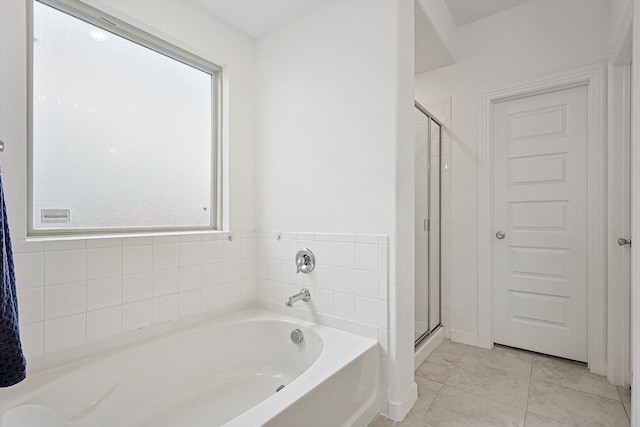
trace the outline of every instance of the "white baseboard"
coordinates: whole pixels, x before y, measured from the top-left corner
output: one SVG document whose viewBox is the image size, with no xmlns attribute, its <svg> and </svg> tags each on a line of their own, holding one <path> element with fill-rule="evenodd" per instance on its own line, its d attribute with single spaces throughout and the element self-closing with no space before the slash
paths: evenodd
<svg viewBox="0 0 640 427">
<path fill-rule="evenodd" d="M 416 370 L 427 358 L 443 341 L 445 337 L 445 333 L 444 328 L 441 327 L 435 332 L 427 339 L 421 343 L 415 351 L 414 356 L 414 370 Z"/>
<path fill-rule="evenodd" d="M 452 329 L 451 332 L 451 341 L 457 342 L 474 346 L 480 346 L 479 343 L 478 335 Z"/>
<path fill-rule="evenodd" d="M 398 401 L 389 401 L 389 411 L 387 417 L 394 421 L 402 421 L 411 409 L 417 400 L 417 385 L 415 381 L 413 381 L 407 390 L 403 394 Z"/>
</svg>

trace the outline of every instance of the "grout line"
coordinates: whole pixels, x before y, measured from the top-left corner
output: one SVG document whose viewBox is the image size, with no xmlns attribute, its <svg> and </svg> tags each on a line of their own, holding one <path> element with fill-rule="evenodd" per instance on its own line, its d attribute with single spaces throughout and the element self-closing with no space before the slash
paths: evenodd
<svg viewBox="0 0 640 427">
<path fill-rule="evenodd" d="M 527 398 L 525 408 L 525 412 L 524 423 L 526 424 L 527 415 L 528 411 L 528 406 L 531 393 L 532 374 L 533 370 L 533 356 L 531 359 L 531 364 L 529 376 L 529 384 L 527 392 Z"/>
<path fill-rule="evenodd" d="M 619 392 L 618 386 L 616 386 L 616 390 L 617 392 L 626 414 L 627 414 L 627 418 L 631 421 L 631 415 L 627 409 L 627 408 L 623 401 L 622 402 L 622 397 L 620 394 L 620 390 Z"/>
</svg>

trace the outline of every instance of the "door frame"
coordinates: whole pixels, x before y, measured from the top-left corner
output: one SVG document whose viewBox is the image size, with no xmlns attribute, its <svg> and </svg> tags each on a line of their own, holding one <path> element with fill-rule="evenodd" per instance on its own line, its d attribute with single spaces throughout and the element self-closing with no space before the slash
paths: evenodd
<svg viewBox="0 0 640 427">
<path fill-rule="evenodd" d="M 620 248 L 617 243 L 617 237 L 630 238 L 630 217 L 631 175 L 624 179 L 620 173 L 620 164 L 625 173 L 629 172 L 631 157 L 630 153 L 631 143 L 631 76 L 633 3 L 629 3 L 617 32 L 615 40 L 608 59 L 608 178 L 608 220 L 609 224 L 608 287 L 608 366 L 607 379 L 615 385 L 626 386 L 630 385 L 630 320 L 631 248 Z M 620 253 L 626 253 L 628 258 L 620 257 Z"/>
<path fill-rule="evenodd" d="M 587 239 L 588 337 L 588 363 L 590 371 L 602 375 L 607 375 L 607 267 L 606 237 L 607 233 L 607 202 L 606 169 L 607 161 L 606 130 L 607 86 L 606 82 L 607 68 L 606 62 L 600 62 L 482 92 L 478 94 L 478 155 L 477 183 L 478 199 L 478 345 L 490 349 L 493 345 L 493 247 L 494 243 L 493 204 L 493 105 L 497 102 L 585 85 L 587 89 L 587 213 L 589 226 Z"/>
</svg>

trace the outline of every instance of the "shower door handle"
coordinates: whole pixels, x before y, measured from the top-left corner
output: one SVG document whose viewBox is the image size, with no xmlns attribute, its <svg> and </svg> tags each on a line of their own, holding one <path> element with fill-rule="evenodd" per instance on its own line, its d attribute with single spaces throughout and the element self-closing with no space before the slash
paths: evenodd
<svg viewBox="0 0 640 427">
<path fill-rule="evenodd" d="M 504 239 L 506 235 L 505 234 L 503 231 L 500 231 L 496 232 L 496 238 L 500 240 Z"/>
</svg>

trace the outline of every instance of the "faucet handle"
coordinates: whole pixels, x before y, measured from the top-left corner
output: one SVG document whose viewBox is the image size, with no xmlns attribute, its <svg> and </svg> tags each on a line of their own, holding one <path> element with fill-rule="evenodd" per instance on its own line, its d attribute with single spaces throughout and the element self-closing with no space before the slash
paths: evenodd
<svg viewBox="0 0 640 427">
<path fill-rule="evenodd" d="M 306 248 L 302 248 L 297 251 L 295 261 L 296 259 L 297 273 L 309 273 L 314 269 L 315 265 L 315 257 L 313 253 L 310 249 Z"/>
</svg>

